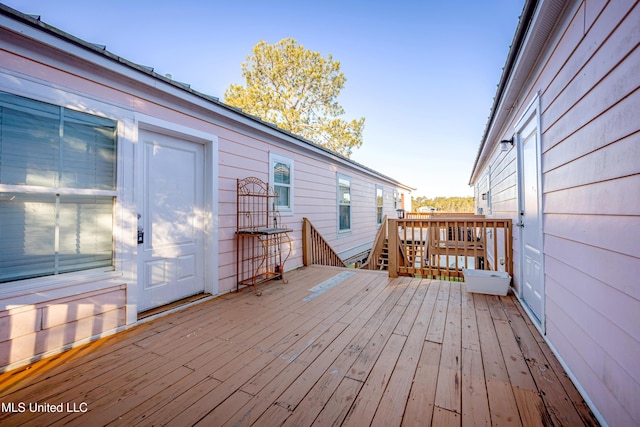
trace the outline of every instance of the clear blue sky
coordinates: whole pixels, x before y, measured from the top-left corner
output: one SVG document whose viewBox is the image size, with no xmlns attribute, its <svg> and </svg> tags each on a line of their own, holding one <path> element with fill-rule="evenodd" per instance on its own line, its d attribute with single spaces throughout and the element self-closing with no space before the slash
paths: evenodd
<svg viewBox="0 0 640 427">
<path fill-rule="evenodd" d="M 469 196 L 473 193 L 467 184 L 501 73 L 525 0 L 441 0 L 401 1 L 328 0 L 309 2 L 297 0 L 226 0 L 108 0 L 0 0 L 9 6 L 25 13 L 41 15 L 42 21 L 87 41 L 104 45 L 113 53 L 189 84 L 196 90 L 222 99 L 225 89 L 232 83 L 242 84 L 241 64 L 258 41 L 276 42 L 285 37 L 292 37 L 307 48 L 339 61 L 348 83 L 338 99 L 346 110 L 345 119 L 366 117 L 363 146 L 352 154 L 353 159 L 417 189 L 412 196 Z"/>
</svg>

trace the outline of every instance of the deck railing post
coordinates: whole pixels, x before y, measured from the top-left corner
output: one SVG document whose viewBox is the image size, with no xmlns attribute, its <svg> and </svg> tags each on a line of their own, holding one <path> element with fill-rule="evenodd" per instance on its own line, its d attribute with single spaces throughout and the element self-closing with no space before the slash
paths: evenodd
<svg viewBox="0 0 640 427">
<path fill-rule="evenodd" d="M 303 265 L 307 266 L 312 264 L 313 260 L 312 251 L 312 247 L 311 226 L 307 218 L 303 218 L 303 261 Z"/>
<path fill-rule="evenodd" d="M 512 244 L 512 223 L 511 219 L 507 219 L 509 220 L 505 220 L 505 255 L 506 269 L 509 274 L 513 277 L 513 267 Z"/>
<path fill-rule="evenodd" d="M 398 268 L 399 270 L 398 261 L 398 219 L 388 219 L 388 254 L 389 260 L 388 269 L 390 278 L 394 278 L 398 277 Z"/>
</svg>

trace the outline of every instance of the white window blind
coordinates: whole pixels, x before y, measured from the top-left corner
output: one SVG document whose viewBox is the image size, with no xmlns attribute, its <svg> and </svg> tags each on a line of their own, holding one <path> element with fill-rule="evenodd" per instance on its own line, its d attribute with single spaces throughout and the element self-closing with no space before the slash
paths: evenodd
<svg viewBox="0 0 640 427">
<path fill-rule="evenodd" d="M 349 177 L 338 176 L 338 197 L 339 219 L 339 231 L 347 231 L 351 229 L 351 181 Z"/>
<path fill-rule="evenodd" d="M 0 283 L 15 280 L 113 265 L 113 210 L 116 192 L 116 121 L 0 92 L 0 225 Z"/>
<path fill-rule="evenodd" d="M 290 215 L 294 213 L 294 185 L 295 179 L 294 164 L 294 160 L 290 158 L 270 152 L 269 155 L 269 163 L 270 165 L 269 178 L 274 190 L 277 194 L 277 198 L 275 207 L 279 210 L 281 214 Z"/>
<path fill-rule="evenodd" d="M 376 186 L 376 224 L 378 225 L 382 224 L 383 216 L 383 205 L 384 201 L 383 196 L 383 188 L 378 186 Z"/>
<path fill-rule="evenodd" d="M 102 190 L 115 190 L 116 185 L 115 178 L 115 122 L 75 111 L 65 110 L 64 125 L 64 133 L 62 149 L 60 174 L 61 178 L 61 186 L 68 187 Z"/>
<path fill-rule="evenodd" d="M 0 198 L 0 221 L 3 225 L 0 229 L 0 281 L 5 282 L 11 280 L 41 276 L 51 274 L 55 271 L 55 234 L 56 196 L 51 194 L 23 194 L 1 193 Z"/>
<path fill-rule="evenodd" d="M 7 184 L 53 187 L 57 186 L 59 149 L 60 141 L 60 108 L 54 106 L 0 93 L 0 183 Z"/>
<path fill-rule="evenodd" d="M 273 172 L 274 176 L 274 190 L 278 196 L 278 207 L 288 209 L 291 207 L 290 202 L 290 189 L 291 185 L 290 174 L 290 166 L 284 163 L 278 162 L 274 162 L 274 168 Z"/>
</svg>

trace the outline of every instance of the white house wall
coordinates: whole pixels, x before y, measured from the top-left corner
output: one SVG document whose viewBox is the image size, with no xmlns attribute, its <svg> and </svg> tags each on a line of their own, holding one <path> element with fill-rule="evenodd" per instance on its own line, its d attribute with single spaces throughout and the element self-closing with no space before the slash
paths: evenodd
<svg viewBox="0 0 640 427">
<path fill-rule="evenodd" d="M 508 217 L 517 222 L 518 197 L 516 148 L 500 153 L 498 142 L 514 135 L 514 127 L 533 99 L 539 96 L 541 132 L 545 290 L 546 337 L 601 419 L 611 425 L 640 425 L 640 367 L 637 356 L 640 352 L 640 247 L 637 236 L 640 224 L 640 4 L 635 1 L 607 2 L 593 1 L 569 2 L 526 82 L 519 82 L 517 101 L 501 129 L 495 129 L 496 138 L 487 142 L 494 151 L 475 173 L 477 188 L 485 171 L 491 168 L 491 216 Z M 518 233 L 514 232 L 515 277 L 519 275 Z"/>
</svg>

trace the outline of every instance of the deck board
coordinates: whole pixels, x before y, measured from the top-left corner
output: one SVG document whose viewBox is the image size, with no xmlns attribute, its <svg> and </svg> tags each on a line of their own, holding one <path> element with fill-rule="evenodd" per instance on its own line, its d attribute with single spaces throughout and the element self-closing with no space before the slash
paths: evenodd
<svg viewBox="0 0 640 427">
<path fill-rule="evenodd" d="M 424 292 L 416 292 L 418 304 L 412 304 L 409 308 L 414 309 L 405 311 L 405 316 L 414 319 L 395 368 L 392 372 L 390 379 L 377 409 L 372 425 L 387 426 L 400 425 L 404 414 L 405 405 L 397 402 L 407 402 L 421 354 L 427 331 L 428 321 L 431 316 L 433 308 L 433 301 L 438 288 L 434 287 L 424 288 Z M 436 291 L 429 294 L 427 289 Z M 427 322 L 416 320 L 425 318 Z M 395 333 L 399 332 L 397 328 Z"/>
<path fill-rule="evenodd" d="M 407 337 L 395 334 L 391 334 L 380 354 L 379 358 L 374 365 L 352 407 L 345 420 L 344 424 L 348 426 L 356 426 L 369 425 L 373 419 L 383 394 L 389 381 L 389 373 L 394 371 L 397 363 L 400 352 L 404 345 Z"/>
<path fill-rule="evenodd" d="M 307 426 L 343 425 L 410 426 L 438 425 L 467 426 L 514 425 L 598 425 L 596 420 L 515 298 L 468 294 L 463 283 L 403 277 L 392 279 L 383 272 L 312 266 L 287 273 L 288 284 L 275 280 L 261 286 L 262 297 L 247 290 L 200 303 L 183 310 L 149 320 L 129 330 L 0 375 L 0 402 L 87 403 L 88 412 L 24 413 L 0 413 L 1 425 L 226 425 L 233 426 L 266 425 Z M 310 300 L 311 288 L 346 271 L 356 273 Z"/>
<path fill-rule="evenodd" d="M 461 414 L 461 309 L 460 286 L 459 282 L 451 282 L 449 285 L 449 299 L 447 306 L 445 328 L 443 332 L 442 351 L 440 360 L 438 377 L 436 389 L 436 396 L 435 405 L 440 408 L 446 409 L 457 414 Z"/>
<path fill-rule="evenodd" d="M 495 298 L 482 295 L 474 295 L 474 302 L 478 324 L 481 350 L 490 412 L 493 424 L 516 426 L 523 426 L 519 414 L 503 356 L 489 307 L 489 301 Z"/>
<path fill-rule="evenodd" d="M 461 422 L 462 426 L 479 427 L 491 425 L 491 418 L 488 403 L 488 399 L 481 353 L 475 350 L 467 348 L 462 348 L 462 388 L 461 392 L 462 410 L 462 414 Z"/>
</svg>

